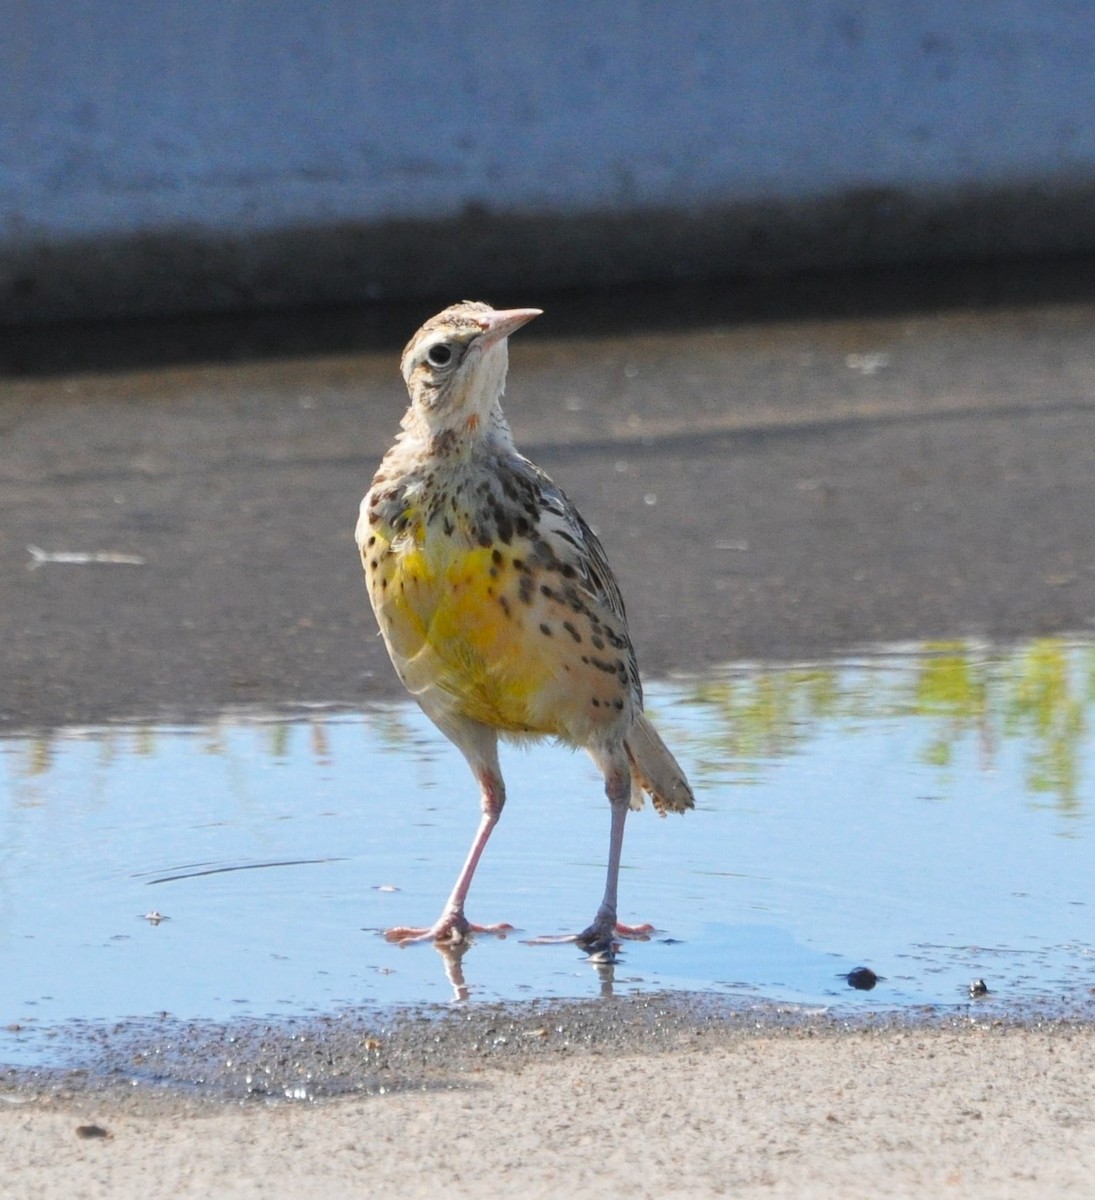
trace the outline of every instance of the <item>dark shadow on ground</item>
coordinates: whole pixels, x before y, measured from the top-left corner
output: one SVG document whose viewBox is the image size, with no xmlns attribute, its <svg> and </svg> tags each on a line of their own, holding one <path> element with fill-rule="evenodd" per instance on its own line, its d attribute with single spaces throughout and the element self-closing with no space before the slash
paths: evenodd
<svg viewBox="0 0 1095 1200">
<path fill-rule="evenodd" d="M 678 331 L 789 320 L 850 319 L 960 310 L 992 310 L 1024 306 L 1087 302 L 1095 299 L 1095 257 L 1078 257 L 898 267 L 847 272 L 819 272 L 731 278 L 703 283 L 628 285 L 596 290 L 493 294 L 484 298 L 500 307 L 536 304 L 550 313 L 551 321 L 522 333 L 522 338 L 609 336 Z M 410 334 L 426 317 L 462 297 L 446 295 L 334 306 L 221 313 L 127 320 L 45 323 L 0 327 L 0 377 L 25 378 L 81 373 L 382 351 L 398 354 Z"/>
</svg>

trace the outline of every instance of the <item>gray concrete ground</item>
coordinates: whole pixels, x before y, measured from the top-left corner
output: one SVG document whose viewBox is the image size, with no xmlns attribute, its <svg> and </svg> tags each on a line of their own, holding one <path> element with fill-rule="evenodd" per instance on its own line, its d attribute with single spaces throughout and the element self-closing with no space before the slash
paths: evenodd
<svg viewBox="0 0 1095 1200">
<path fill-rule="evenodd" d="M 1095 305 L 1086 293 L 1087 263 L 918 276 L 906 273 L 669 291 L 500 298 L 544 306 L 546 314 L 514 340 L 507 408 L 520 446 L 565 487 L 600 533 L 623 588 L 646 676 L 744 657 L 821 655 L 857 643 L 974 633 L 1000 638 L 1089 627 L 1095 612 Z M 0 722 L 5 728 L 196 712 L 221 705 L 329 701 L 352 705 L 397 691 L 365 598 L 352 535 L 357 505 L 405 407 L 396 361 L 405 338 L 436 306 L 259 319 L 24 331 L 9 338 L 0 390 Z M 32 568 L 31 545 L 50 551 L 141 556 L 144 565 L 46 563 Z"/>
</svg>

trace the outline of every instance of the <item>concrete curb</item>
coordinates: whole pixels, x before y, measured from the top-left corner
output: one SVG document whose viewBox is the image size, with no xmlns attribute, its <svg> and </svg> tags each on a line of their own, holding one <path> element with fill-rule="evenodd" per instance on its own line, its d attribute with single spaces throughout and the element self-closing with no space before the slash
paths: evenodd
<svg viewBox="0 0 1095 1200">
<path fill-rule="evenodd" d="M 663 0 L 375 5 L 343 0 L 152 1 L 139 7 L 103 0 L 92 7 L 13 4 L 0 51 L 0 86 L 11 102 L 0 116 L 0 322 L 323 302 L 403 295 L 591 285 L 1095 249 L 1095 9 L 1061 0 L 955 6 L 947 0 L 853 0 L 838 7 L 815 0 L 668 3 Z"/>
</svg>

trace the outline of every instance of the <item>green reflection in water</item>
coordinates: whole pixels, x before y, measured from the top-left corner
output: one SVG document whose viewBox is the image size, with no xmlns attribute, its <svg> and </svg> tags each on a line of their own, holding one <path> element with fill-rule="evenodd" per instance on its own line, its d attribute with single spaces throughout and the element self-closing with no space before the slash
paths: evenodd
<svg viewBox="0 0 1095 1200">
<path fill-rule="evenodd" d="M 717 773 L 743 779 L 755 778 L 762 762 L 792 755 L 835 723 L 850 732 L 876 722 L 918 718 L 928 720 L 928 737 L 917 755 L 924 764 L 946 771 L 961 743 L 975 736 L 983 763 L 990 767 L 1005 742 L 1022 744 L 1025 789 L 1034 797 L 1045 797 L 1063 816 L 1081 813 L 1081 773 L 1095 691 L 1095 643 L 1074 638 L 1044 637 L 1003 649 L 972 641 L 943 641 L 873 651 L 847 661 L 809 665 L 743 664 L 729 667 L 687 689 L 685 702 L 705 707 L 716 718 L 704 720 L 694 746 L 699 776 Z"/>
<path fill-rule="evenodd" d="M 1084 754 L 1095 693 L 1095 642 L 1076 638 L 1048 636 L 1005 648 L 970 640 L 940 641 L 907 646 L 874 648 L 844 660 L 795 665 L 760 663 L 731 664 L 706 678 L 651 689 L 654 706 L 698 781 L 718 777 L 747 782 L 758 779 L 767 763 L 794 755 L 818 737 L 864 730 L 878 722 L 903 723 L 914 717 L 927 721 L 926 739 L 917 754 L 922 763 L 946 773 L 961 743 L 975 736 L 983 764 L 990 767 L 1006 742 L 1021 748 L 1025 789 L 1066 815 L 1081 814 Z M 227 712 L 196 730 L 204 754 L 229 757 L 227 731 L 254 720 L 263 727 L 262 750 L 273 761 L 299 754 L 299 738 L 305 737 L 312 760 L 329 762 L 327 722 L 346 718 L 326 712 L 257 720 L 243 712 Z M 164 732 L 159 726 L 134 726 L 93 731 L 99 764 L 106 768 L 120 755 L 153 756 Z M 425 751 L 422 734 L 400 704 L 368 709 L 367 722 L 387 752 Z M 19 749 L 9 769 L 15 778 L 31 781 L 50 773 L 59 741 L 73 737 L 71 729 L 18 739 Z"/>
</svg>

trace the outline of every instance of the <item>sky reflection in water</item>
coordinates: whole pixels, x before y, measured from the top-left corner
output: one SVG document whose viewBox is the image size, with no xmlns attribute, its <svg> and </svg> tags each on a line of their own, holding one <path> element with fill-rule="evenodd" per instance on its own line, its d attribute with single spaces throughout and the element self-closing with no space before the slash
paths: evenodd
<svg viewBox="0 0 1095 1200">
<path fill-rule="evenodd" d="M 602 889 L 609 811 L 588 759 L 547 744 L 503 753 L 510 799 L 468 902 L 471 920 L 509 920 L 524 932 L 503 940 L 481 937 L 462 961 L 470 998 L 526 1000 L 681 988 L 802 1003 L 890 1006 L 963 1003 L 970 978 L 985 977 L 998 1004 L 1048 997 L 1091 1006 L 1095 978 L 1092 810 L 1095 646 L 1083 640 L 1044 639 L 1005 649 L 965 643 L 883 648 L 844 661 L 794 665 L 738 664 L 706 677 L 650 686 L 647 705 L 696 784 L 698 810 L 684 818 L 636 814 L 629 821 L 621 886 L 621 920 L 655 922 L 659 931 L 649 943 L 630 944 L 613 971 L 597 973 L 572 946 L 523 946 L 521 936 L 577 930 L 591 919 Z M 448 1000 L 454 991 L 432 947 L 389 947 L 374 931 L 393 923 L 429 923 L 444 900 L 476 823 L 476 788 L 461 758 L 413 707 L 402 703 L 351 715 L 317 710 L 290 718 L 228 713 L 205 726 L 70 730 L 0 741 L 0 1022 L 39 1031 L 58 1021 L 155 1014 L 200 1017 L 328 1012 L 348 1006 Z M 853 992 L 840 976 L 864 962 L 885 978 L 872 992 Z M 21 1033 L 0 1034 L 0 1061 L 18 1061 Z"/>
</svg>

